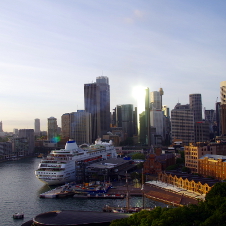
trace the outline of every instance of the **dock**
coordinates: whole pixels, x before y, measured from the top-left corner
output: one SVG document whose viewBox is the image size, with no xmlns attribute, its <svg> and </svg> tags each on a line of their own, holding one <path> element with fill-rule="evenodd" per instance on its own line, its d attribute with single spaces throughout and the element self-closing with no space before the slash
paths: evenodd
<svg viewBox="0 0 226 226">
<path fill-rule="evenodd" d="M 95 194 L 74 194 L 73 197 L 76 198 L 91 198 L 96 199 L 100 198 L 107 199 L 124 199 L 125 197 L 125 195 L 121 194 L 113 194 L 95 193 L 97 194 L 93 193 Z"/>
<path fill-rule="evenodd" d="M 107 205 L 106 206 L 102 208 L 103 212 L 107 212 L 118 213 L 134 213 L 139 212 L 144 208 L 138 207 L 128 207 L 130 208 L 124 207 L 111 207 Z"/>
<path fill-rule="evenodd" d="M 70 183 L 71 184 L 66 184 L 51 190 L 44 193 L 40 194 L 40 198 L 62 198 L 72 196 L 76 198 L 109 198 L 120 199 L 125 198 L 125 193 L 123 192 L 114 190 L 113 192 L 109 192 L 111 189 L 111 184 L 109 183 L 104 183 L 95 185 L 93 184 L 88 185 L 86 184 L 85 186 L 80 184 Z"/>
<path fill-rule="evenodd" d="M 43 193 L 38 196 L 41 198 L 56 198 L 58 195 L 59 194 L 62 192 L 62 186 L 60 187 L 58 187 L 49 191 Z"/>
</svg>

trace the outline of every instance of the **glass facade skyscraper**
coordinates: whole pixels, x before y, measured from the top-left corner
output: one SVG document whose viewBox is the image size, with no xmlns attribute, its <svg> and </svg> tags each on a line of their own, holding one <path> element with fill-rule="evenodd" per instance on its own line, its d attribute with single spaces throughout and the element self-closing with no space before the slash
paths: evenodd
<svg viewBox="0 0 226 226">
<path fill-rule="evenodd" d="M 94 142 L 98 137 L 102 137 L 105 134 L 110 130 L 110 90 L 109 81 L 108 77 L 102 76 L 96 78 L 96 83 L 94 83 L 84 84 L 84 93 L 85 111 L 91 113 L 91 126 L 92 142 Z"/>
<path fill-rule="evenodd" d="M 195 122 L 202 121 L 202 101 L 201 94 L 191 94 L 190 93 L 189 98 L 190 109 L 193 110 L 194 114 L 194 120 Z"/>
</svg>

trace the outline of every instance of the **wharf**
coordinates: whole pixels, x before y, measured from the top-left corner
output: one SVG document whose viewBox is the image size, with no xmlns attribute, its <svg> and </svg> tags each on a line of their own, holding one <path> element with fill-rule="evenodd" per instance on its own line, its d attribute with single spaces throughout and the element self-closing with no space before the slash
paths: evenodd
<svg viewBox="0 0 226 226">
<path fill-rule="evenodd" d="M 39 195 L 40 198 L 55 198 L 62 192 L 63 186 L 59 187 L 58 187 L 49 191 L 46 192 Z"/>
<path fill-rule="evenodd" d="M 98 198 L 113 199 L 124 199 L 125 197 L 125 195 L 121 194 L 111 194 L 97 193 L 92 194 L 88 193 L 90 194 L 74 194 L 73 197 L 76 198 Z"/>
<path fill-rule="evenodd" d="M 98 183 L 97 185 L 91 184 L 90 185 L 86 184 L 85 187 L 83 184 L 81 185 L 73 183 L 69 183 L 71 184 L 66 184 L 44 193 L 40 194 L 40 198 L 61 198 L 71 196 L 73 196 L 77 198 L 124 198 L 126 194 L 120 193 L 116 193 L 115 191 L 112 193 L 108 193 L 111 187 L 111 183 L 104 183 L 100 184 Z"/>
<path fill-rule="evenodd" d="M 103 212 L 107 212 L 118 213 L 132 213 L 139 212 L 144 208 L 138 207 L 128 207 L 130 208 L 124 207 L 111 207 L 107 205 L 106 206 L 102 208 Z"/>
<path fill-rule="evenodd" d="M 109 189 L 108 194 L 120 194 L 127 195 L 127 191 L 128 192 L 130 196 L 142 196 L 143 194 L 143 190 L 142 192 L 141 188 L 135 188 L 134 186 L 130 185 L 129 184 L 127 188 L 127 185 L 118 185 L 120 186 L 116 186 L 113 188 Z"/>
<path fill-rule="evenodd" d="M 174 206 L 182 206 L 190 204 L 198 204 L 199 200 L 203 200 L 200 197 L 190 192 L 184 190 L 179 192 L 175 190 L 169 190 L 169 184 L 166 189 L 162 184 L 154 182 L 150 183 L 146 182 L 142 191 L 141 188 L 136 188 L 131 185 L 126 185 L 118 184 L 113 187 L 109 186 L 110 187 L 104 191 L 102 190 L 98 190 L 102 192 L 95 191 L 88 189 L 74 189 L 74 186 L 70 187 L 70 185 L 66 190 L 65 186 L 69 186 L 68 185 L 61 186 L 40 195 L 41 198 L 60 198 L 64 197 L 73 196 L 76 198 L 115 198 L 113 199 L 121 198 L 125 198 L 127 195 L 132 196 L 144 196 L 153 200 L 165 203 Z"/>
</svg>

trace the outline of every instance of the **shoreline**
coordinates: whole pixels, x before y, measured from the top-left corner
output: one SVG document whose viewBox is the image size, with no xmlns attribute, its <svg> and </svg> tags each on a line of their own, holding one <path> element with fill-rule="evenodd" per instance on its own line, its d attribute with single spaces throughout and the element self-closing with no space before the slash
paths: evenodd
<svg viewBox="0 0 226 226">
<path fill-rule="evenodd" d="M 134 187 L 130 185 L 128 186 L 129 194 L 129 195 L 134 196 L 143 196 L 143 195 L 147 198 L 167 204 L 174 206 L 185 206 L 191 204 L 198 204 L 200 200 L 193 197 L 190 197 L 184 194 L 185 193 L 180 193 L 162 188 L 155 185 L 145 184 L 144 188 L 142 191 L 141 188 L 134 188 Z M 127 186 L 117 186 L 116 184 L 115 189 L 110 189 L 107 193 L 112 194 L 117 193 L 126 194 L 127 188 Z"/>
</svg>

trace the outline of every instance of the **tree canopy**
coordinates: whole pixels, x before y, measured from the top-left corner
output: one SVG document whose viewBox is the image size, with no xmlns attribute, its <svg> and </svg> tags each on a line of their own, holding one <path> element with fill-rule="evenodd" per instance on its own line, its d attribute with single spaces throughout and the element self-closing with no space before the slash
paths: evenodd
<svg viewBox="0 0 226 226">
<path fill-rule="evenodd" d="M 132 159 L 140 159 L 145 160 L 145 155 L 141 153 L 136 153 L 132 155 Z"/>
<path fill-rule="evenodd" d="M 197 205 L 191 204 L 187 206 L 172 208 L 174 207 L 166 208 L 157 207 L 151 211 L 144 210 L 138 213 L 136 213 L 127 218 L 115 220 L 111 222 L 110 226 L 170 226 L 168 225 L 177 226 L 213 226 L 226 226 L 226 181 L 221 183 L 216 183 L 206 196 L 205 201 L 200 201 Z"/>
</svg>

